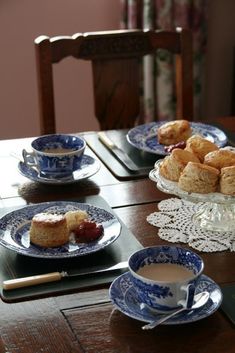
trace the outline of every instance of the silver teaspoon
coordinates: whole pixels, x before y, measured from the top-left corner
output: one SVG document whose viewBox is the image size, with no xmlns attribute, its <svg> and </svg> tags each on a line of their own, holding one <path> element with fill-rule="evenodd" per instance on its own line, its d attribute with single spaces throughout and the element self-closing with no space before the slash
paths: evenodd
<svg viewBox="0 0 235 353">
<path fill-rule="evenodd" d="M 152 322 L 143 326 L 142 327 L 143 330 L 147 330 L 152 329 L 176 315 L 184 311 L 188 310 L 192 310 L 197 309 L 205 305 L 209 298 L 209 293 L 206 291 L 199 293 L 194 296 L 194 304 L 189 308 L 186 307 L 186 305 L 185 301 L 181 301 L 180 304 L 183 306 L 179 309 L 178 309 L 175 311 L 168 315 L 164 315 L 162 318 Z"/>
</svg>

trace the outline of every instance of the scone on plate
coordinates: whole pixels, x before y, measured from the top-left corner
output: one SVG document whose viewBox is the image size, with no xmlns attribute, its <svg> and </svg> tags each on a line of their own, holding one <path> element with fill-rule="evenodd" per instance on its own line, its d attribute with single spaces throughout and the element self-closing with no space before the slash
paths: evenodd
<svg viewBox="0 0 235 353">
<path fill-rule="evenodd" d="M 166 123 L 159 127 L 157 131 L 158 143 L 166 145 L 177 144 L 178 142 L 185 141 L 191 136 L 192 131 L 189 122 L 186 120 L 175 120 Z"/>
<path fill-rule="evenodd" d="M 200 193 L 204 194 L 213 192 L 217 191 L 218 184 L 219 180 L 219 176 L 220 172 L 215 168 L 199 163 L 189 162 L 185 168 L 180 176 L 178 184 L 181 189 L 188 192 L 195 193 Z"/>
<path fill-rule="evenodd" d="M 177 148 L 172 151 L 170 155 L 164 158 L 160 165 L 160 174 L 167 179 L 173 181 L 178 181 L 181 173 L 185 167 L 190 161 L 199 163 L 199 160 L 195 155 L 188 151 Z"/>
<path fill-rule="evenodd" d="M 235 153 L 229 150 L 221 149 L 219 149 L 219 150 L 211 152 L 206 155 L 204 159 L 204 164 L 211 166 L 220 170 L 222 168 L 231 166 L 235 166 Z"/>
<path fill-rule="evenodd" d="M 225 167 L 221 169 L 220 184 L 220 192 L 227 195 L 231 195 L 235 196 L 235 166 L 231 166 L 229 167 Z"/>
<path fill-rule="evenodd" d="M 59 214 L 39 213 L 32 218 L 29 234 L 30 232 L 30 242 L 36 245 L 43 247 L 57 247 L 63 245 L 69 241 L 69 232 L 67 227 L 67 223 L 64 215 Z"/>
<path fill-rule="evenodd" d="M 203 163 L 205 155 L 209 154 L 208 153 L 219 149 L 217 145 L 200 136 L 201 135 L 193 135 L 187 140 L 185 150 L 186 150 L 196 155 L 202 163 Z"/>
</svg>

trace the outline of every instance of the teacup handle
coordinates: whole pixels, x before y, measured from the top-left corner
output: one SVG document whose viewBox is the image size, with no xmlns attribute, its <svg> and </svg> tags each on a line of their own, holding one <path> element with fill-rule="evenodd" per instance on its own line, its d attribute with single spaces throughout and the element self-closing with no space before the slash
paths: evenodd
<svg viewBox="0 0 235 353">
<path fill-rule="evenodd" d="M 191 283 L 191 284 L 181 286 L 181 290 L 186 291 L 185 308 L 190 309 L 192 306 L 194 301 L 195 289 L 196 289 L 194 284 Z"/>
<path fill-rule="evenodd" d="M 23 159 L 25 164 L 32 167 L 33 166 L 37 166 L 36 160 L 35 157 L 34 152 L 27 152 L 24 148 L 22 152 Z"/>
</svg>

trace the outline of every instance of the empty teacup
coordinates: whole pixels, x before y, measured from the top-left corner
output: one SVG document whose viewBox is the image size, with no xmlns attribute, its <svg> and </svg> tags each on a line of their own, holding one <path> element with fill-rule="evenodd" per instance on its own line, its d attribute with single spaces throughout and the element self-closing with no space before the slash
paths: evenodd
<svg viewBox="0 0 235 353">
<path fill-rule="evenodd" d="M 186 300 L 186 305 L 190 306 L 193 302 L 194 293 L 200 276 L 204 268 L 204 264 L 202 258 L 192 251 L 178 246 L 155 246 L 142 249 L 131 255 L 128 261 L 129 269 L 132 276 L 133 283 L 137 292 L 140 302 L 152 307 L 160 311 L 168 312 L 180 306 L 179 301 Z"/>
<path fill-rule="evenodd" d="M 84 139 L 78 136 L 65 134 L 52 134 L 50 135 L 46 135 L 36 138 L 31 144 L 33 152 L 28 152 L 25 150 L 23 150 L 23 155 L 24 163 L 31 167 L 36 166 L 40 173 L 44 176 L 50 178 L 58 178 L 65 177 L 70 175 L 76 170 L 80 168 L 81 163 L 84 152 L 86 145 L 86 143 Z"/>
</svg>

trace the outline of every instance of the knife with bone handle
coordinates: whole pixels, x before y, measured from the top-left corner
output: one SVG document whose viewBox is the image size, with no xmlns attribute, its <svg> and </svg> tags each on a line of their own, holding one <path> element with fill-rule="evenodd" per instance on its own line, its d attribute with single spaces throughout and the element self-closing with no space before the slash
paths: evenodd
<svg viewBox="0 0 235 353">
<path fill-rule="evenodd" d="M 93 275 L 104 274 L 122 269 L 127 269 L 128 265 L 127 261 L 122 261 L 124 262 L 120 262 L 115 265 L 105 268 L 83 272 L 73 273 L 71 273 L 67 271 L 56 272 L 46 273 L 48 274 L 35 275 L 21 278 L 17 278 L 3 281 L 3 289 L 6 290 L 11 290 L 19 288 L 38 285 L 44 283 L 59 281 L 63 279 L 63 278 L 80 277 L 89 276 Z"/>
</svg>

